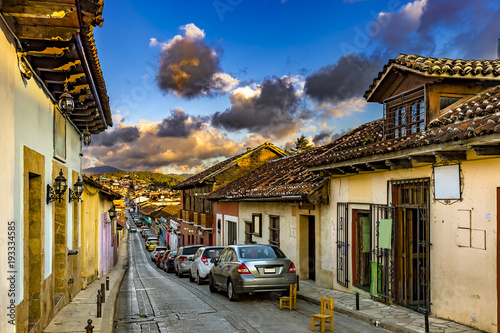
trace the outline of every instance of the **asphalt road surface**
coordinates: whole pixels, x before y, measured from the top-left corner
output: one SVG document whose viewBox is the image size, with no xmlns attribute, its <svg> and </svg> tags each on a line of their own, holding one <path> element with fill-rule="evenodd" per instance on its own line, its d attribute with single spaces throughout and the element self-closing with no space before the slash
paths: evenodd
<svg viewBox="0 0 500 333">
<path fill-rule="evenodd" d="M 131 233 L 129 239 L 129 266 L 120 289 L 116 307 L 114 332 L 218 332 L 310 332 L 311 315 L 319 312 L 319 306 L 300 299 L 297 302 L 297 310 L 279 310 L 279 295 L 272 293 L 259 293 L 252 295 L 241 295 L 239 302 L 230 302 L 225 292 L 210 293 L 207 283 L 200 286 L 195 283 L 190 283 L 187 277 L 179 278 L 173 273 L 168 274 L 159 269 L 151 261 L 149 252 L 145 249 L 144 241 L 139 233 Z M 341 314 L 334 313 L 334 332 L 384 332 L 385 331 Z M 320 331 L 318 326 L 316 332 Z"/>
</svg>

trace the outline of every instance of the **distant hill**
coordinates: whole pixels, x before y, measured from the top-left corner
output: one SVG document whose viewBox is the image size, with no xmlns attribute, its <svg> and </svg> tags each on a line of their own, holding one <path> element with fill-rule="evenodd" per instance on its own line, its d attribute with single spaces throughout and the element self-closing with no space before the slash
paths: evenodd
<svg viewBox="0 0 500 333">
<path fill-rule="evenodd" d="M 123 171 L 114 167 L 108 166 L 101 166 L 97 167 L 93 167 L 85 169 L 81 172 L 87 175 L 92 175 L 108 173 L 115 172 L 123 172 Z"/>
<path fill-rule="evenodd" d="M 190 176 L 185 174 L 179 175 L 171 174 L 173 175 L 152 172 L 148 171 L 138 171 L 128 172 L 119 170 L 117 171 L 108 172 L 102 173 L 96 173 L 92 174 L 106 177 L 115 177 L 121 179 L 128 175 L 130 179 L 135 180 L 140 180 L 148 182 L 153 182 L 155 185 L 165 187 L 171 187 L 183 181 Z"/>
</svg>

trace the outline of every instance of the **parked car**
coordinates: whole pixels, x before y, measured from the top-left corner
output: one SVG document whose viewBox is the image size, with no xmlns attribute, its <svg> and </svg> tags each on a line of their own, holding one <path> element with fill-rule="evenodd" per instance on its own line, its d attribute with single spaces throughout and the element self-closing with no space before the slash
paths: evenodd
<svg viewBox="0 0 500 333">
<path fill-rule="evenodd" d="M 174 264 L 176 274 L 180 277 L 189 272 L 191 267 L 191 262 L 195 253 L 199 248 L 205 245 L 190 245 L 188 246 L 184 246 L 179 248 L 177 256 L 175 259 Z"/>
<path fill-rule="evenodd" d="M 211 260 L 214 265 L 211 269 L 209 275 L 209 288 L 211 292 L 215 292 L 219 289 L 227 291 L 228 297 L 231 301 L 235 301 L 239 299 L 239 295 L 243 293 L 283 291 L 289 290 L 290 284 L 297 283 L 296 268 L 292 261 L 286 257 L 284 253 L 276 245 L 232 245 L 225 248 L 221 253 L 219 257 Z"/>
<path fill-rule="evenodd" d="M 141 236 L 145 237 L 143 236 L 146 236 L 143 234 L 147 231 L 151 231 L 150 232 L 152 231 L 148 228 L 150 227 L 145 226 L 141 226 L 140 230 L 141 234 Z"/>
<path fill-rule="evenodd" d="M 208 277 L 210 269 L 213 265 L 210 261 L 211 259 L 219 257 L 220 254 L 224 248 L 219 246 L 208 246 L 199 248 L 193 257 L 193 259 L 189 273 L 189 278 L 191 282 L 197 281 L 200 286 Z"/>
<path fill-rule="evenodd" d="M 160 250 L 162 251 L 157 251 L 153 261 L 156 265 L 157 267 L 161 267 L 159 266 L 160 262 L 160 258 L 163 257 L 163 256 L 166 251 L 167 250 Z M 154 251 L 157 249 L 155 248 L 156 249 L 152 251 Z"/>
<path fill-rule="evenodd" d="M 160 268 L 161 268 L 168 273 L 169 273 L 175 270 L 174 265 L 174 261 L 177 255 L 177 251 L 175 250 L 169 250 L 171 251 L 167 251 L 166 258 L 165 255 L 161 264 L 160 263 Z"/>
<path fill-rule="evenodd" d="M 168 248 L 165 246 L 157 246 L 151 253 L 151 259 L 154 263 L 156 260 L 156 256 L 159 251 L 166 251 Z"/>
<path fill-rule="evenodd" d="M 157 240 L 152 239 L 147 242 L 147 247 L 148 251 L 153 251 L 158 245 L 159 247 L 159 241 Z"/>
<path fill-rule="evenodd" d="M 129 232 L 134 233 L 138 232 L 137 231 L 137 228 L 132 226 L 131 228 L 130 226 Z"/>
</svg>

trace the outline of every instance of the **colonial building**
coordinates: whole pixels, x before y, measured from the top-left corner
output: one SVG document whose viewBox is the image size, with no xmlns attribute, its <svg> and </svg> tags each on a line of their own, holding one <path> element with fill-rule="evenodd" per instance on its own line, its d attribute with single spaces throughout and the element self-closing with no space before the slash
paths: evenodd
<svg viewBox="0 0 500 333">
<path fill-rule="evenodd" d="M 310 164 L 311 171 L 330 176 L 331 205 L 329 214 L 333 219 L 333 266 L 336 274 L 332 287 L 340 290 L 364 292 L 383 301 L 396 303 L 422 312 L 429 311 L 432 316 L 447 318 L 488 331 L 497 331 L 499 314 L 499 249 L 500 151 L 500 60 L 482 60 L 440 59 L 401 54 L 386 65 L 365 94 L 367 101 L 380 103 L 384 108 L 384 118 L 361 126 L 326 147 L 328 151 L 317 157 Z"/>
<path fill-rule="evenodd" d="M 315 280 L 317 285 L 330 288 L 333 284 L 332 232 L 329 205 L 328 178 L 308 171 L 306 167 L 310 160 L 324 152 L 326 148 L 320 147 L 302 153 L 273 160 L 208 195 L 208 199 L 214 201 L 214 213 L 216 217 L 217 225 L 221 224 L 223 235 L 228 222 L 228 216 L 236 216 L 229 222 L 235 224 L 236 236 L 236 243 L 274 244 L 280 247 L 289 258 L 294 262 L 300 279 Z M 228 244 L 228 238 L 221 236 L 219 245 Z"/>
<path fill-rule="evenodd" d="M 233 181 L 271 160 L 285 156 L 285 154 L 282 150 L 270 143 L 267 142 L 253 149 L 249 149 L 243 153 L 232 157 L 215 165 L 175 186 L 174 189 L 181 190 L 181 205 L 180 218 L 181 244 L 178 246 L 200 243 L 208 245 L 222 244 L 220 236 L 223 231 L 226 238 L 225 244 L 234 244 L 237 240 L 237 230 L 233 220 L 238 217 L 228 215 L 224 221 L 225 227 L 218 223 L 214 227 L 214 212 L 212 202 L 205 197 L 215 190 Z"/>
<path fill-rule="evenodd" d="M 0 332 L 41 332 L 55 315 L 80 290 L 80 202 L 78 198 L 81 188 L 80 182 L 82 141 L 89 144 L 90 135 L 104 131 L 112 122 L 106 89 L 100 68 L 92 33 L 94 26 L 101 24 L 102 1 L 89 0 L 45 2 L 24 2 L 5 0 L 0 2 L 0 111 L 3 125 L 0 134 L 0 159 L 2 160 L 0 214 L 4 226 L 0 232 L 0 239 L 7 247 L 0 255 L 0 283 L 5 293 L 0 299 Z"/>
</svg>

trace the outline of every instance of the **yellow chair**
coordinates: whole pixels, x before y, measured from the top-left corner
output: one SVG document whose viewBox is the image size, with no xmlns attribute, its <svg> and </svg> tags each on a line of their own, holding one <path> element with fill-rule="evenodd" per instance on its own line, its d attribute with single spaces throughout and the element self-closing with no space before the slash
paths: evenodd
<svg viewBox="0 0 500 333">
<path fill-rule="evenodd" d="M 320 325 L 321 332 L 324 333 L 325 331 L 325 322 L 329 321 L 330 325 L 329 326 L 330 331 L 333 331 L 333 320 L 334 302 L 334 298 L 328 299 L 321 297 L 321 314 L 315 314 L 311 316 L 311 331 L 315 331 L 316 326 Z M 320 323 L 316 325 L 316 321 L 320 321 Z"/>
<path fill-rule="evenodd" d="M 287 308 L 291 310 L 296 308 L 297 290 L 297 284 L 291 284 L 290 287 L 289 296 L 284 296 L 280 297 L 280 310 L 284 308 Z"/>
</svg>

